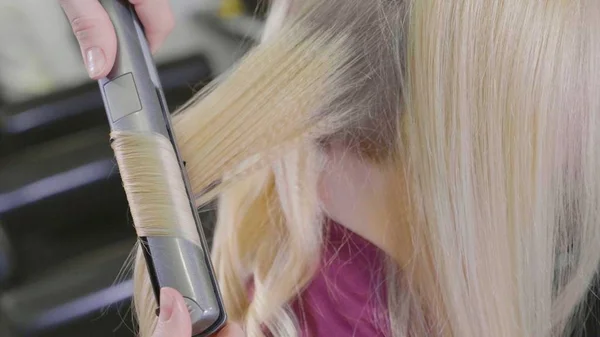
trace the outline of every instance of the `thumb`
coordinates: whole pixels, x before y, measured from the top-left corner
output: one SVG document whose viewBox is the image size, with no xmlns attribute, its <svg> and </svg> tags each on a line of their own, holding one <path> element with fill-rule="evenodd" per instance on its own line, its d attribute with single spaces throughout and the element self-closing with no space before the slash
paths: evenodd
<svg viewBox="0 0 600 337">
<path fill-rule="evenodd" d="M 94 79 L 98 79 L 106 76 L 111 69 L 115 61 L 117 44 L 115 31 L 111 21 L 106 12 L 98 0 L 60 0 L 60 3 L 71 25 L 73 31 L 78 41 L 85 64 L 90 78 Z"/>
<path fill-rule="evenodd" d="M 160 312 L 156 328 L 152 337 L 191 337 L 191 321 L 190 316 L 183 298 L 181 294 L 175 290 L 170 288 L 162 288 L 160 296 Z"/>
</svg>

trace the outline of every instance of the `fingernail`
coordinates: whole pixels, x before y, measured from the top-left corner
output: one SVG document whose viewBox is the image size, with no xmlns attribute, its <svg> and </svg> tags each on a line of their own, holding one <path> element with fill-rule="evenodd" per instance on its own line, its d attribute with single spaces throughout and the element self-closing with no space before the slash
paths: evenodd
<svg viewBox="0 0 600 337">
<path fill-rule="evenodd" d="M 88 72 L 90 77 L 96 77 L 101 73 L 104 68 L 106 62 L 104 52 L 98 47 L 91 47 L 86 52 L 86 64 Z"/>
<path fill-rule="evenodd" d="M 175 298 L 171 295 L 164 289 L 161 289 L 160 300 L 161 301 L 160 306 L 160 311 L 159 320 L 163 322 L 169 321 L 173 314 L 175 307 Z"/>
</svg>

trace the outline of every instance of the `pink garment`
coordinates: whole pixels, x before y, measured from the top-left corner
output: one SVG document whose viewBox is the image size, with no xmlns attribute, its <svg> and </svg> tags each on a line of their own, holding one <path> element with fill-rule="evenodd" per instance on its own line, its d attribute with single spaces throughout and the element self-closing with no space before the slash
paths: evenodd
<svg viewBox="0 0 600 337">
<path fill-rule="evenodd" d="M 292 305 L 300 323 L 303 337 L 361 336 L 376 337 L 390 336 L 387 312 L 383 264 L 384 254 L 378 247 L 341 225 L 330 221 L 327 225 L 326 238 L 321 267 L 309 285 Z"/>
<path fill-rule="evenodd" d="M 322 258 L 321 266 L 311 282 L 291 305 L 300 323 L 300 337 L 344 337 L 348 336 L 363 337 L 386 337 L 390 336 L 384 277 L 383 263 L 385 255 L 380 249 L 365 239 L 341 225 L 334 222 L 328 222 L 326 228 L 325 245 Z M 253 287 L 250 283 L 248 296 L 252 297 Z"/>
</svg>

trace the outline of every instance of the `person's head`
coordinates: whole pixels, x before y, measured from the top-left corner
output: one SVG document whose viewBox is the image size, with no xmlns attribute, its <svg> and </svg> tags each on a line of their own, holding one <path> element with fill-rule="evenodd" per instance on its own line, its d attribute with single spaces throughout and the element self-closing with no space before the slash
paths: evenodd
<svg viewBox="0 0 600 337">
<path fill-rule="evenodd" d="M 258 336 L 263 326 L 278 336 L 294 336 L 294 318 L 286 305 L 312 278 L 322 244 L 323 214 L 318 196 L 318 182 L 332 147 L 341 147 L 375 169 L 386 181 L 377 200 L 364 200 L 377 206 L 369 225 L 389 232 L 388 298 L 393 336 L 563 336 L 587 292 L 600 258 L 600 63 L 600 2 L 591 0 L 505 1 L 475 0 L 301 0 L 287 3 L 276 0 L 264 42 L 175 117 L 175 131 L 201 203 L 219 196 L 218 222 L 214 243 L 214 261 L 231 318 L 243 322 L 249 336 Z M 254 299 L 247 298 L 248 280 L 254 281 Z"/>
</svg>

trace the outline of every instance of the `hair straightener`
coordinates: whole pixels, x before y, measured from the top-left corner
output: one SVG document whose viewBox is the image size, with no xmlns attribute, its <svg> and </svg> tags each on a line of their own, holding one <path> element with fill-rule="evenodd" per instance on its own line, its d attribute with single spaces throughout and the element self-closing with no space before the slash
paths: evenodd
<svg viewBox="0 0 600 337">
<path fill-rule="evenodd" d="M 98 81 L 102 95 L 111 131 L 130 131 L 142 133 L 158 133 L 169 139 L 175 151 L 178 160 L 182 178 L 185 184 L 201 242 L 199 246 L 181 238 L 160 236 L 152 237 L 140 237 L 141 244 L 144 245 L 145 258 L 157 303 L 160 301 L 160 289 L 168 286 L 179 291 L 183 296 L 191 315 L 193 336 L 209 336 L 222 328 L 227 320 L 225 310 L 208 251 L 208 247 L 193 199 L 186 171 L 172 133 L 170 115 L 152 56 L 142 27 L 133 8 L 127 0 L 100 0 L 115 28 L 118 48 L 115 65 L 107 77 Z"/>
</svg>

